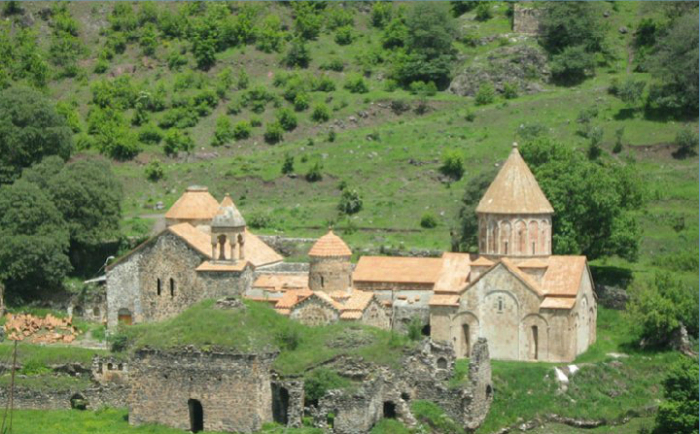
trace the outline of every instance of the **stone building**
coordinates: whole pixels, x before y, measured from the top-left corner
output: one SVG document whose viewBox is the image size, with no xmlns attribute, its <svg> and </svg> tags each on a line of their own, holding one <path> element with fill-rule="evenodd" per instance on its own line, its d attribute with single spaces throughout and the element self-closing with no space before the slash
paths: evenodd
<svg viewBox="0 0 700 434">
<path fill-rule="evenodd" d="M 127 324 L 161 320 L 172 316 L 201 300 L 243 294 L 252 283 L 254 270 L 259 267 L 280 263 L 283 258 L 247 229 L 245 221 L 228 195 L 219 204 L 204 187 L 190 187 L 166 213 L 167 228 L 108 266 L 106 276 L 107 310 L 107 324 L 112 329 L 121 321 Z"/>
<path fill-rule="evenodd" d="M 141 350 L 135 353 L 130 366 L 131 391 L 128 398 L 129 423 L 133 425 L 155 423 L 193 432 L 205 431 L 254 432 L 261 430 L 262 424 L 273 420 L 272 405 L 272 387 L 271 366 L 277 354 L 241 354 L 222 351 L 205 353 L 189 348 L 171 351 Z"/>
<path fill-rule="evenodd" d="M 345 242 L 331 231 L 318 239 L 309 252 L 309 273 L 260 274 L 246 296 L 250 299 L 270 302 L 278 312 L 308 325 L 323 325 L 341 321 L 352 321 L 387 329 L 391 327 L 390 311 L 380 301 L 372 291 L 362 291 L 354 287 L 353 276 L 353 267 L 351 261 L 352 252 Z"/>
<path fill-rule="evenodd" d="M 482 256 L 470 259 L 463 269 L 467 274 L 467 280 L 461 284 L 435 290 L 430 302 L 431 335 L 434 340 L 452 343 L 459 357 L 469 357 L 472 345 L 481 336 L 489 340 L 491 357 L 498 359 L 515 360 L 537 360 L 554 362 L 571 361 L 595 342 L 597 307 L 591 274 L 585 257 L 551 255 L 551 223 L 554 210 L 539 187 L 536 180 L 514 145 L 513 150 L 476 209 L 479 221 L 479 249 Z"/>
</svg>

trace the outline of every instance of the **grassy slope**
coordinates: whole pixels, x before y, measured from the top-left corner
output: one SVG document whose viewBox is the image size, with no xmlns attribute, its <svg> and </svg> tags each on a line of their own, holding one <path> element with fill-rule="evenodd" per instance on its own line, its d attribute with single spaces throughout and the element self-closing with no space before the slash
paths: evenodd
<svg viewBox="0 0 700 434">
<path fill-rule="evenodd" d="M 193 345 L 204 350 L 219 348 L 236 351 L 281 351 L 274 365 L 275 369 L 284 374 L 300 373 L 312 366 L 340 354 L 352 354 L 361 356 L 370 361 L 397 366 L 403 350 L 411 344 L 403 338 L 388 331 L 360 325 L 344 323 L 318 327 L 308 327 L 276 313 L 271 307 L 260 303 L 246 302 L 246 312 L 212 309 L 213 301 L 205 301 L 189 309 L 175 318 L 160 323 L 132 326 L 128 330 L 134 340 L 134 348 L 148 347 L 155 348 L 174 348 L 186 345 Z M 294 340 L 297 346 L 289 345 Z"/>
</svg>

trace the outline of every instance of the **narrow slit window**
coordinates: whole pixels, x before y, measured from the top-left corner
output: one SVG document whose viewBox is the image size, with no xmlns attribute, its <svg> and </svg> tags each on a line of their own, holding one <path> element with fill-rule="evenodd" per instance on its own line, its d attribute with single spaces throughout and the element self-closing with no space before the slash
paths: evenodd
<svg viewBox="0 0 700 434">
<path fill-rule="evenodd" d="M 170 278 L 170 292 L 171 298 L 174 298 L 175 294 L 175 282 L 173 278 Z"/>
</svg>

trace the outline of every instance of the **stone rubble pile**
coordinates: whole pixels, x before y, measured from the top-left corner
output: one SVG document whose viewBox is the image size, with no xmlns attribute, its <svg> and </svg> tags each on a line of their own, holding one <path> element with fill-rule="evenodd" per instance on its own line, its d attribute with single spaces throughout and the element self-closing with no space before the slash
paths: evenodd
<svg viewBox="0 0 700 434">
<path fill-rule="evenodd" d="M 77 338 L 79 331 L 73 326 L 72 317 L 64 318 L 58 318 L 50 314 L 43 318 L 28 314 L 20 314 L 14 315 L 9 313 L 5 316 L 6 322 L 3 329 L 9 340 L 26 341 L 33 343 L 71 343 Z"/>
</svg>

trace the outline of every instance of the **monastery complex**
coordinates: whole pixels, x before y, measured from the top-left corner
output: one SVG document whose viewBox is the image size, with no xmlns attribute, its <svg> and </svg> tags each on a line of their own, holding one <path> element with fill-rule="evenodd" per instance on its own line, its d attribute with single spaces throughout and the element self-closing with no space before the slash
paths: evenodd
<svg viewBox="0 0 700 434">
<path fill-rule="evenodd" d="M 309 325 L 354 321 L 382 328 L 405 329 L 411 321 L 418 321 L 434 342 L 451 344 L 458 357 L 470 357 L 470 351 L 479 338 L 486 338 L 492 359 L 570 362 L 596 340 L 597 303 L 586 257 L 552 255 L 552 217 L 554 210 L 515 146 L 476 209 L 479 223 L 479 255 L 446 252 L 439 258 L 361 256 L 355 265 L 351 262 L 352 252 L 345 242 L 331 231 L 319 238 L 308 253 L 309 263 L 290 263 L 248 229 L 244 218 L 228 195 L 219 203 L 204 187 L 190 187 L 166 213 L 167 228 L 107 267 L 107 318 L 110 329 L 120 322 L 135 323 L 161 320 L 175 315 L 200 300 L 227 297 L 241 297 L 269 304 L 279 313 Z"/>
</svg>

